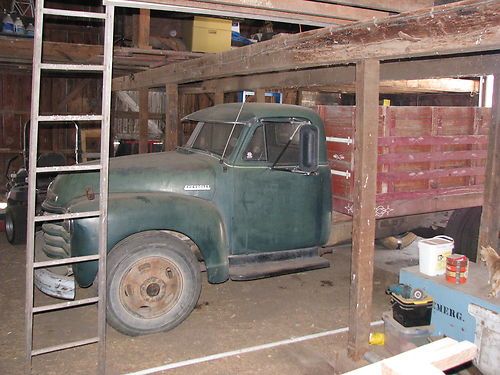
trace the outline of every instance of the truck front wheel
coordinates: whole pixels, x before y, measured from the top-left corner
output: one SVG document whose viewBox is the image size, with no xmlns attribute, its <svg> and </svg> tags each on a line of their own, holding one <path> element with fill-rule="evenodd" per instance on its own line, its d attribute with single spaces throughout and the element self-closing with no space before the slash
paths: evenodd
<svg viewBox="0 0 500 375">
<path fill-rule="evenodd" d="M 181 240 L 163 232 L 143 232 L 129 237 L 117 244 L 108 255 L 107 278 L 108 293 L 107 306 L 107 316 L 109 324 L 118 331 L 131 336 L 135 336 L 170 330 L 187 318 L 197 303 L 201 290 L 201 278 L 198 262 L 188 246 Z"/>
</svg>

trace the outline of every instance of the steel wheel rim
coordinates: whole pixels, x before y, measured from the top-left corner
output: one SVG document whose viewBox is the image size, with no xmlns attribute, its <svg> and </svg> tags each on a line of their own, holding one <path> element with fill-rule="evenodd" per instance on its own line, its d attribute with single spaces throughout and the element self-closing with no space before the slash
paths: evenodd
<svg viewBox="0 0 500 375">
<path fill-rule="evenodd" d="M 177 304 L 183 289 L 184 281 L 182 274 L 176 264 L 167 258 L 159 256 L 153 256 L 138 260 L 131 265 L 120 280 L 119 290 L 120 300 L 125 309 L 133 315 L 143 319 L 153 319 L 165 314 L 169 311 Z"/>
</svg>

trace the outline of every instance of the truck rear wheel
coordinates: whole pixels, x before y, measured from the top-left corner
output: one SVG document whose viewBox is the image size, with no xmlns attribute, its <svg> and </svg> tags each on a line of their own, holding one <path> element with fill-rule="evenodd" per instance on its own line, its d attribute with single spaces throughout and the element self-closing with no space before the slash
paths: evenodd
<svg viewBox="0 0 500 375">
<path fill-rule="evenodd" d="M 118 331 L 131 336 L 135 336 L 170 330 L 187 318 L 197 303 L 201 290 L 201 278 L 198 262 L 188 246 L 181 240 L 163 232 L 144 232 L 129 237 L 117 244 L 111 251 L 108 257 L 108 281 L 107 317 L 110 325 Z"/>
<path fill-rule="evenodd" d="M 26 243 L 27 217 L 27 207 L 21 203 L 17 205 L 8 205 L 5 214 L 5 231 L 8 242 L 14 245 Z"/>
<path fill-rule="evenodd" d="M 480 224 L 482 211 L 482 207 L 472 207 L 470 208 L 466 208 L 454 210 L 447 224 L 445 231 L 445 235 L 452 237 L 454 240 L 454 253 L 465 255 L 472 261 L 476 263 Z"/>
</svg>

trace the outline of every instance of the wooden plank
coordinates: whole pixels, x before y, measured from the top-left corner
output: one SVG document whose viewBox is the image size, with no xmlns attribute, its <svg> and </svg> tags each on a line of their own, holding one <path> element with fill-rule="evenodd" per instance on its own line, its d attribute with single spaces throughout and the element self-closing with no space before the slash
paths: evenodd
<svg viewBox="0 0 500 375">
<path fill-rule="evenodd" d="M 179 103 L 178 90 L 178 86 L 175 84 L 166 84 L 166 119 L 165 138 L 166 138 L 164 143 L 166 151 L 175 150 L 175 148 L 181 144 L 183 140 L 183 134 L 182 127 L 179 120 L 178 109 Z"/>
<path fill-rule="evenodd" d="M 489 136 L 488 153 L 486 165 L 486 177 L 484 193 L 484 199 L 479 238 L 478 251 L 482 245 L 483 246 L 491 246 L 498 252 L 500 252 L 499 234 L 500 230 L 500 133 L 500 71 L 494 77 L 493 105 L 492 110 L 492 117 L 490 125 Z M 479 251 L 478 252 L 478 262 L 479 260 Z"/>
<path fill-rule="evenodd" d="M 186 62 L 173 64 L 131 76 L 115 78 L 114 89 L 127 89 L 139 87 L 159 86 L 169 82 L 184 83 L 238 75 L 246 75 L 274 71 L 280 71 L 349 63 L 365 58 L 373 58 L 381 60 L 475 52 L 500 49 L 500 3 L 496 1 L 482 1 L 442 6 L 428 10 L 360 23 L 340 28 L 329 27 L 286 36 L 221 53 L 207 55 L 201 58 Z"/>
<path fill-rule="evenodd" d="M 149 91 L 147 88 L 139 90 L 139 119 L 138 123 L 139 127 L 139 153 L 148 153 L 148 141 L 149 137 L 148 126 L 149 102 Z"/>
<path fill-rule="evenodd" d="M 487 151 L 483 150 L 471 150 L 467 151 L 456 151 L 416 152 L 398 153 L 379 155 L 379 162 L 384 163 L 393 163 L 397 164 L 402 163 L 425 162 L 436 161 L 461 160 L 480 159 L 485 159 L 487 155 Z"/>
<path fill-rule="evenodd" d="M 388 193 L 378 194 L 377 198 L 377 202 L 381 203 L 394 201 L 397 200 L 414 200 L 424 198 L 432 198 L 437 196 L 441 196 L 448 195 L 465 195 L 471 193 L 482 193 L 484 186 L 482 185 L 475 185 L 471 186 L 464 186 L 441 188 L 419 190 L 407 191 L 392 192 Z"/>
<path fill-rule="evenodd" d="M 151 49 L 149 37 L 150 37 L 150 9 L 140 9 L 138 14 L 133 14 L 133 46 L 142 49 Z"/>
<path fill-rule="evenodd" d="M 403 137 L 399 137 L 395 136 L 391 137 L 385 137 L 379 138 L 378 143 L 379 146 L 387 146 L 394 145 L 403 146 L 426 145 L 455 145 L 459 144 L 470 145 L 483 145 L 488 143 L 488 137 L 485 135 L 451 135 L 447 136 L 445 135 L 427 136 L 415 135 L 417 136 Z"/>
<path fill-rule="evenodd" d="M 220 90 L 218 90 L 214 92 L 214 105 L 223 104 L 224 102 L 224 91 Z"/>
<path fill-rule="evenodd" d="M 84 88 L 88 85 L 89 85 L 90 81 L 89 79 L 81 79 L 75 86 L 62 100 L 58 102 L 57 107 L 55 111 L 57 113 L 61 113 L 66 110 L 66 105 L 73 100 L 79 95 L 80 95 Z"/>
<path fill-rule="evenodd" d="M 323 26 L 335 24 L 345 24 L 363 19 L 381 18 L 391 14 L 385 11 L 355 7 L 302 0 L 260 0 L 224 0 L 220 1 L 202 0 L 152 0 L 132 3 L 126 0 L 107 0 L 103 3 L 114 4 L 121 6 L 143 7 L 167 11 L 201 14 L 238 18 L 257 19 L 305 25 Z"/>
<path fill-rule="evenodd" d="M 351 358 L 359 360 L 368 348 L 368 338 L 370 330 L 373 282 L 375 223 L 375 207 L 377 159 L 379 80 L 379 60 L 364 60 L 356 65 L 356 124 L 354 146 L 355 174 L 353 212 L 353 235 L 351 269 L 350 304 L 348 346 L 348 353 Z"/>
<path fill-rule="evenodd" d="M 261 88 L 260 88 L 256 90 L 255 93 L 256 102 L 260 103 L 264 103 L 266 102 L 265 97 L 265 89 Z"/>
<path fill-rule="evenodd" d="M 450 338 L 444 338 L 439 340 L 416 348 L 386 359 L 382 360 L 346 373 L 345 375 L 360 375 L 395 374 L 432 374 L 436 372 L 425 366 L 421 367 L 422 364 L 429 364 L 442 371 L 449 369 L 470 361 L 476 357 L 477 353 L 477 346 L 467 341 L 458 342 Z M 413 369 L 419 369 L 422 371 L 413 371 Z"/>
<path fill-rule="evenodd" d="M 355 66 L 337 66 L 326 68 L 319 68 L 311 70 L 302 70 L 283 72 L 257 74 L 250 76 L 229 77 L 220 79 L 204 81 L 202 85 L 196 87 L 196 93 L 213 92 L 218 88 L 227 92 L 244 90 L 251 88 L 319 88 L 327 86 L 339 86 L 354 82 Z M 422 60 L 413 60 L 381 63 L 381 81 L 394 80 L 413 80 L 427 78 L 458 77 L 467 77 L 480 75 L 493 72 L 500 56 L 493 54 L 488 55 L 476 55 L 465 57 L 444 57 L 440 59 Z M 179 89 L 185 94 L 194 92 L 191 86 L 184 86 Z"/>
<path fill-rule="evenodd" d="M 379 182 L 382 181 L 394 181 L 407 180 L 426 179 L 430 179 L 448 177 L 475 176 L 484 175 L 485 169 L 482 167 L 465 167 L 463 168 L 449 168 L 435 169 L 419 171 L 414 171 L 406 172 L 408 171 L 390 172 L 379 172 L 377 176 Z"/>
<path fill-rule="evenodd" d="M 406 0 L 390 1 L 368 0 L 326 0 L 327 2 L 371 9 L 385 10 L 385 11 L 401 13 L 402 12 L 416 10 L 421 8 L 428 7 L 434 5 L 434 1 L 430 0 Z"/>
</svg>

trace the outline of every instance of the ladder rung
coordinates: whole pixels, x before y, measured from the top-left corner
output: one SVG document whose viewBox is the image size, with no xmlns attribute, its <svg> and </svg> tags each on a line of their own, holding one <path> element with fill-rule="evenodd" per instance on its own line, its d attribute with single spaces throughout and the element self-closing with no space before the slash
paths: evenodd
<svg viewBox="0 0 500 375">
<path fill-rule="evenodd" d="M 98 65 L 76 64 L 65 64 L 45 63 L 41 63 L 40 68 L 44 70 L 70 71 L 77 71 L 75 72 L 84 71 L 94 71 L 101 72 L 105 69 L 103 65 Z"/>
<path fill-rule="evenodd" d="M 36 222 L 40 222 L 57 220 L 76 219 L 92 217 L 96 217 L 100 215 L 100 211 L 89 211 L 87 212 L 74 213 L 60 214 L 47 215 L 39 216 L 35 216 L 34 221 Z"/>
<path fill-rule="evenodd" d="M 33 264 L 33 268 L 42 268 L 61 265 L 70 264 L 89 261 L 97 260 L 99 259 L 99 255 L 90 255 L 86 256 L 79 256 L 60 259 L 45 261 L 36 262 Z"/>
<path fill-rule="evenodd" d="M 99 342 L 99 337 L 92 337 L 94 338 L 85 339 L 72 342 L 64 344 L 57 345 L 49 347 L 37 349 L 31 352 L 31 356 L 35 356 L 49 353 L 61 350 L 77 347 L 95 343 Z"/>
<path fill-rule="evenodd" d="M 105 19 L 106 17 L 105 13 L 90 12 L 76 11 L 67 10 L 63 9 L 45 8 L 44 7 L 43 12 L 43 13 L 49 15 L 66 16 L 71 17 L 84 18 Z"/>
<path fill-rule="evenodd" d="M 71 121 L 102 121 L 103 118 L 102 115 L 39 115 L 38 118 L 37 118 L 39 122 L 53 122 L 60 121 L 58 122 Z"/>
<path fill-rule="evenodd" d="M 55 304 L 47 305 L 43 306 L 33 307 L 33 314 L 50 311 L 58 310 L 67 308 L 72 307 L 81 306 L 96 303 L 99 301 L 99 297 L 90 297 L 92 298 L 87 298 L 73 301 L 69 301 Z"/>
<path fill-rule="evenodd" d="M 97 164 L 98 165 L 77 165 L 65 166 L 43 167 L 38 167 L 36 170 L 37 173 L 45 173 L 58 172 L 79 171 L 90 171 L 99 170 L 101 169 L 101 165 Z"/>
</svg>

